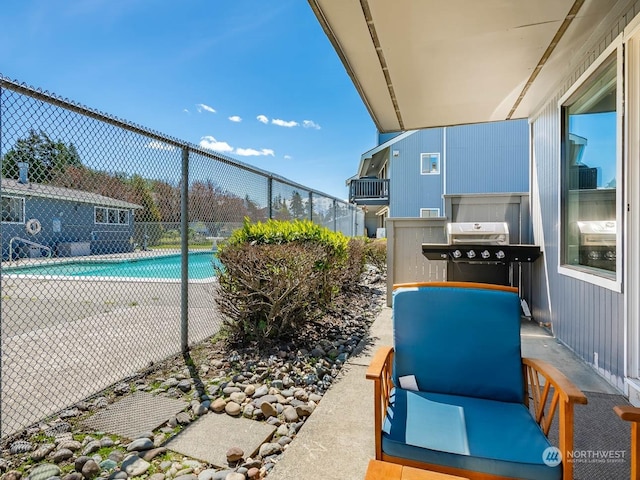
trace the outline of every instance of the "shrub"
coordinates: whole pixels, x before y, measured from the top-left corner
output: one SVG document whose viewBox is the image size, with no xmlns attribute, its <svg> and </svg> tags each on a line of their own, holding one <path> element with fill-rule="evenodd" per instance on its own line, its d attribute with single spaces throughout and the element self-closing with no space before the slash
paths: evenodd
<svg viewBox="0 0 640 480">
<path fill-rule="evenodd" d="M 336 270 L 336 284 L 340 286 L 343 291 L 349 291 L 354 289 L 359 283 L 365 264 L 367 248 L 367 240 L 364 238 L 353 238 L 349 239 L 347 247 L 347 258 L 343 267 Z"/>
<path fill-rule="evenodd" d="M 366 252 L 365 254 L 366 262 L 374 266 L 383 274 L 386 272 L 387 260 L 387 241 L 385 237 L 380 239 L 376 239 L 368 242 L 366 246 Z"/>
<path fill-rule="evenodd" d="M 217 256 L 223 266 L 219 267 L 216 302 L 220 310 L 227 318 L 227 326 L 236 339 L 264 341 L 290 335 L 303 323 L 325 312 L 334 294 L 341 289 L 339 272 L 348 264 L 349 239 L 340 233 L 336 233 L 307 221 L 290 222 L 271 220 L 252 224 L 248 220 L 218 249 Z"/>
</svg>

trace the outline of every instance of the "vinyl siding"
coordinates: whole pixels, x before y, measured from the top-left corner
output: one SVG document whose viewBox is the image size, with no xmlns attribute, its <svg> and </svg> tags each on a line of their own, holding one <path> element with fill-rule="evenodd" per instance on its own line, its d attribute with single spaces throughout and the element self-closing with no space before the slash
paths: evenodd
<svg viewBox="0 0 640 480">
<path fill-rule="evenodd" d="M 624 294 L 563 275 L 558 273 L 559 251 L 558 241 L 559 213 L 559 174 L 560 170 L 559 145 L 559 110 L 557 105 L 560 98 L 640 10 L 640 2 L 635 2 L 619 18 L 614 20 L 596 42 L 589 46 L 589 53 L 561 83 L 562 87 L 549 101 L 533 121 L 533 163 L 537 176 L 539 188 L 532 199 L 536 216 L 540 221 L 542 232 L 537 232 L 536 242 L 544 242 L 544 253 L 543 262 L 537 262 L 533 270 L 534 293 L 533 313 L 537 320 L 551 323 L 556 336 L 586 361 L 595 367 L 616 387 L 623 389 L 625 351 L 624 324 Z M 598 354 L 598 365 L 594 364 L 594 353 Z"/>
<path fill-rule="evenodd" d="M 438 208 L 445 214 L 442 194 L 526 192 L 529 188 L 529 144 L 528 125 L 526 120 L 513 121 L 420 130 L 394 144 L 390 149 L 398 152 L 398 156 L 391 155 L 389 175 L 390 181 L 390 217 L 419 217 L 421 208 Z M 440 175 L 421 175 L 420 157 L 421 153 L 440 153 Z"/>
<path fill-rule="evenodd" d="M 473 193 L 527 192 L 529 188 L 529 146 L 528 123 L 525 119 L 515 121 L 487 123 L 447 128 L 447 150 L 446 154 L 447 168 L 447 194 Z"/>
</svg>

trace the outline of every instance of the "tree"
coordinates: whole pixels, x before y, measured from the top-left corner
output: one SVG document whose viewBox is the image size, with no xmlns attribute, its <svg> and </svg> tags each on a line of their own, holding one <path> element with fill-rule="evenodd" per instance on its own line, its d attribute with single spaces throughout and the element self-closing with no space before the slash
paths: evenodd
<svg viewBox="0 0 640 480">
<path fill-rule="evenodd" d="M 25 139 L 19 139 L 16 143 L 5 155 L 2 164 L 2 176 L 6 178 L 19 179 L 19 173 L 18 162 L 29 162 L 29 178 L 36 183 L 49 183 L 55 178 L 61 176 L 68 167 L 82 167 L 81 159 L 74 144 L 52 140 L 47 133 L 41 130 L 37 133 L 33 128 Z"/>
<path fill-rule="evenodd" d="M 306 214 L 305 210 L 305 206 L 300 193 L 295 189 L 292 194 L 290 208 L 291 213 L 294 218 L 299 219 L 304 219 Z"/>
</svg>

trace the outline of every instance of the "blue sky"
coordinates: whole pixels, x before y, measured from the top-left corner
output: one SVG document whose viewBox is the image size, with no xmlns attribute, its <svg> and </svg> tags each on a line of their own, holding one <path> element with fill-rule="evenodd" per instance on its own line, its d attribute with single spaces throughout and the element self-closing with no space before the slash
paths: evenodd
<svg viewBox="0 0 640 480">
<path fill-rule="evenodd" d="M 221 151 L 227 155 L 340 198 L 348 196 L 344 181 L 356 172 L 360 155 L 375 146 L 376 129 L 363 103 L 305 0 L 157 0 L 3 0 L 1 9 L 0 50 L 0 74 L 154 130 L 196 144 Z"/>
</svg>

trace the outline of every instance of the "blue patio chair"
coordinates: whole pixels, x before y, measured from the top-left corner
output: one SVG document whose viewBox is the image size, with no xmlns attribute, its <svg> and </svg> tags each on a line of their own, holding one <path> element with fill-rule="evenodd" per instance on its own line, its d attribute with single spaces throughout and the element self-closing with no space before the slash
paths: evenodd
<svg viewBox="0 0 640 480">
<path fill-rule="evenodd" d="M 376 354 L 367 372 L 367 378 L 375 381 L 375 459 L 475 479 L 501 479 L 564 480 L 573 478 L 573 463 L 562 461 L 573 448 L 573 405 L 588 403 L 584 394 L 556 369 L 541 360 L 522 358 L 520 344 L 520 302 L 516 289 L 502 286 L 455 282 L 398 285 L 394 287 L 393 306 L 394 347 L 383 347 Z M 547 437 L 554 416 L 559 416 L 559 446 L 552 446 Z"/>
</svg>

